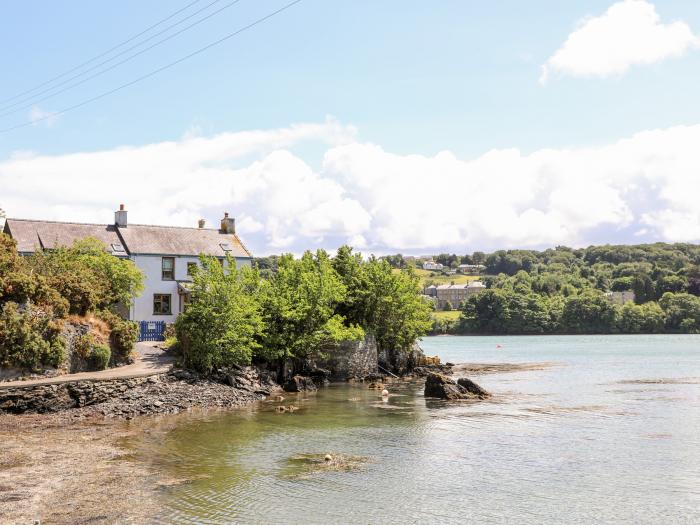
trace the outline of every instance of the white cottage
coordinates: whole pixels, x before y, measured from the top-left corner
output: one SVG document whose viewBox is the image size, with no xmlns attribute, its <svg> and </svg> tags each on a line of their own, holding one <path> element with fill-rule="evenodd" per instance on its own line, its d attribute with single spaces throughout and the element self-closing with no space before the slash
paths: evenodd
<svg viewBox="0 0 700 525">
<path fill-rule="evenodd" d="M 93 224 L 17 219 L 7 218 L 3 231 L 16 240 L 18 252 L 25 255 L 36 251 L 71 245 L 78 239 L 93 237 L 103 242 L 107 250 L 114 256 L 132 259 L 145 275 L 144 292 L 129 306 L 129 318 L 136 321 L 172 323 L 187 304 L 189 295 L 188 288 L 192 268 L 197 265 L 201 254 L 218 258 L 224 263 L 227 254 L 235 259 L 237 267 L 251 266 L 252 257 L 235 232 L 235 220 L 225 213 L 219 229 L 205 229 L 205 220 L 200 220 L 198 226 L 193 228 L 134 224 L 128 224 L 126 208 L 122 204 L 115 214 L 114 224 Z"/>
</svg>

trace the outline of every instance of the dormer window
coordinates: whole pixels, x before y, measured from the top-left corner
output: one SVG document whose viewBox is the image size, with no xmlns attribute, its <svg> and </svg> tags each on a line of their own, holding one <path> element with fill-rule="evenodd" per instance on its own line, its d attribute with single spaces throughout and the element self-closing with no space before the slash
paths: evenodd
<svg viewBox="0 0 700 525">
<path fill-rule="evenodd" d="M 123 246 L 124 245 L 113 243 L 111 246 L 112 250 L 114 253 L 125 254 L 125 250 Z"/>
<path fill-rule="evenodd" d="M 223 251 L 227 253 L 233 250 L 230 244 L 228 243 L 220 243 L 220 246 Z"/>
</svg>

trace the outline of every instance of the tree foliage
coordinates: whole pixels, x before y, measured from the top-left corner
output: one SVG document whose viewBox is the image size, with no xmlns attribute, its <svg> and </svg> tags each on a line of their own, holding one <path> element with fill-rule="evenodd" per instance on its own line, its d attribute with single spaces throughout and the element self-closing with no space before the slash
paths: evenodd
<svg viewBox="0 0 700 525">
<path fill-rule="evenodd" d="M 195 270 L 191 292 L 192 300 L 186 311 L 179 316 L 176 322 L 176 331 L 185 366 L 204 372 L 209 372 L 216 368 L 250 363 L 254 352 L 260 348 L 259 339 L 263 329 L 263 324 L 260 305 L 256 297 L 256 290 L 259 277 L 253 270 L 245 269 L 241 271 L 237 270 L 233 259 L 229 257 L 226 267 L 213 258 L 201 257 L 201 267 Z"/>
</svg>

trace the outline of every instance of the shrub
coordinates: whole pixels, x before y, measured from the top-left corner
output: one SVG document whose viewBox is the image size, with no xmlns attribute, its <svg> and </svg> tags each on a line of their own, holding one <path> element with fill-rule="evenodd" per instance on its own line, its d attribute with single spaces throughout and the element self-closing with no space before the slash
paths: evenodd
<svg viewBox="0 0 700 525">
<path fill-rule="evenodd" d="M 73 341 L 73 353 L 83 359 L 88 359 L 91 355 L 93 346 L 95 345 L 95 341 L 93 336 L 89 333 L 77 336 Z"/>
<path fill-rule="evenodd" d="M 52 321 L 51 316 L 41 309 L 33 307 L 21 308 L 15 302 L 6 302 L 0 311 L 0 367 L 13 367 L 25 369 L 36 370 L 46 366 L 56 367 L 61 363 L 64 357 L 65 343 L 60 336 L 60 327 Z"/>
<path fill-rule="evenodd" d="M 125 320 L 112 312 L 108 311 L 100 311 L 97 316 L 109 325 L 111 330 L 110 339 L 110 345 L 115 361 L 120 362 L 128 360 L 130 354 L 133 349 L 134 345 L 138 340 L 139 332 L 138 324 L 136 322 Z"/>
<path fill-rule="evenodd" d="M 111 353 L 110 349 L 107 345 L 103 344 L 95 344 L 91 349 L 90 359 L 90 363 L 92 368 L 98 370 L 102 370 L 106 369 L 109 363 L 111 357 Z"/>
</svg>

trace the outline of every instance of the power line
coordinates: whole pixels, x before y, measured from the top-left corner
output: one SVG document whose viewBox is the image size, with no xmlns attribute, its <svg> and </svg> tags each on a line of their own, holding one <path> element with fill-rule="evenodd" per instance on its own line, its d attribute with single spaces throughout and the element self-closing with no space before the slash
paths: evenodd
<svg viewBox="0 0 700 525">
<path fill-rule="evenodd" d="M 150 26 L 139 33 L 101 53 L 86 61 L 64 72 L 57 76 L 43 82 L 31 88 L 6 99 L 0 100 L 0 104 L 4 104 L 36 90 L 77 70 L 107 55 L 113 51 L 129 43 L 179 14 L 202 0 L 195 0 L 163 19 Z"/>
<path fill-rule="evenodd" d="M 205 46 L 200 48 L 193 52 L 122 85 L 102 93 L 91 98 L 40 118 L 32 120 L 4 129 L 0 129 L 0 133 L 5 133 L 43 121 L 63 114 L 103 98 L 151 77 L 159 73 L 202 53 L 264 22 L 282 12 L 301 2 L 303 0 L 295 0 L 278 9 L 231 33 Z"/>
<path fill-rule="evenodd" d="M 236 0 L 230 3 L 174 33 L 158 41 L 150 46 L 135 53 L 127 57 L 123 60 L 89 77 L 39 99 L 32 98 L 51 91 L 94 70 L 139 47 L 145 43 L 162 34 L 205 10 L 221 0 L 213 0 L 213 1 L 197 11 L 172 25 L 110 58 L 101 62 L 94 66 L 55 85 L 8 106 L 0 108 L 0 117 L 6 116 L 31 107 L 36 104 L 43 101 L 65 92 L 107 72 L 175 37 L 210 18 L 240 1 Z M 31 100 L 30 104 L 8 111 L 4 111 L 24 103 Z"/>
</svg>

